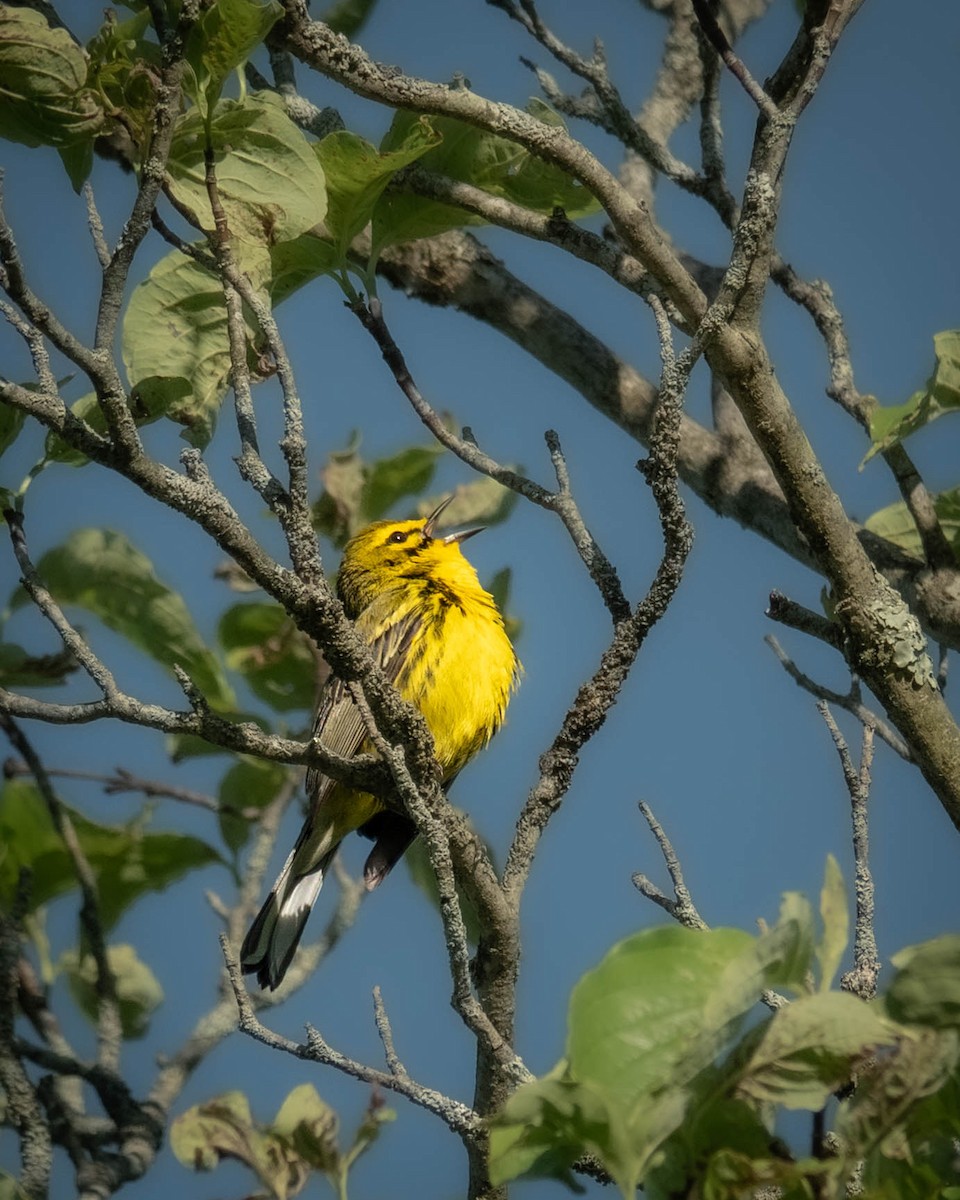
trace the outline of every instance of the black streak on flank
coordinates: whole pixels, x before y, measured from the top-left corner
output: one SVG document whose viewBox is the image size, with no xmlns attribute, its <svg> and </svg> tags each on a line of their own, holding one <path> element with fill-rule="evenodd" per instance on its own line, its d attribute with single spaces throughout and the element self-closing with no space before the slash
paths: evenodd
<svg viewBox="0 0 960 1200">
<path fill-rule="evenodd" d="M 456 590 L 444 582 L 431 575 L 425 570 L 411 570 L 403 574 L 401 578 L 420 581 L 425 599 L 435 598 L 439 600 L 442 610 L 451 607 L 456 607 L 461 613 L 466 614 L 466 610 L 462 603 Z"/>
<path fill-rule="evenodd" d="M 465 615 L 466 610 L 462 604 L 456 590 L 437 578 L 427 578 L 425 582 L 425 591 L 428 596 L 435 596 L 439 598 L 443 606 L 447 607 L 452 606 L 457 608 Z"/>
</svg>

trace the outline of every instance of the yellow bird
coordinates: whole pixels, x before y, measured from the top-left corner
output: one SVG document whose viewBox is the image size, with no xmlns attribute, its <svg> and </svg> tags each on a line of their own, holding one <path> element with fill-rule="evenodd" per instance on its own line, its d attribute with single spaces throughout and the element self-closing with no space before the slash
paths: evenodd
<svg viewBox="0 0 960 1200">
<path fill-rule="evenodd" d="M 460 545 L 480 528 L 435 537 L 435 526 L 449 499 L 424 520 L 375 522 L 355 535 L 345 547 L 336 587 L 346 612 L 369 643 L 376 661 L 404 698 L 420 710 L 431 731 L 444 783 L 448 784 L 499 728 L 521 668 L 493 597 L 481 587 L 475 569 L 462 554 Z M 294 848 L 240 948 L 243 971 L 256 974 L 261 987 L 277 988 L 289 966 L 338 845 L 354 829 L 376 841 L 363 869 L 367 890 L 377 887 L 417 835 L 414 824 L 373 796 L 337 783 L 314 769 L 307 772 L 309 811 Z M 345 757 L 370 749 L 362 719 L 340 680 L 331 677 L 322 691 L 313 733 L 329 751 Z"/>
</svg>

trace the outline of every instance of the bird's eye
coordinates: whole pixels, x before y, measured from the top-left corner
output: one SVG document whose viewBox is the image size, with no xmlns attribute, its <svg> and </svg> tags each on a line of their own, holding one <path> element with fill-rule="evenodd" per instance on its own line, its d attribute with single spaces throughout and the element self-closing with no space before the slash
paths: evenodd
<svg viewBox="0 0 960 1200">
<path fill-rule="evenodd" d="M 390 534 L 387 540 L 387 543 L 397 544 L 402 543 L 406 540 L 407 536 L 405 532 L 397 530 Z"/>
</svg>

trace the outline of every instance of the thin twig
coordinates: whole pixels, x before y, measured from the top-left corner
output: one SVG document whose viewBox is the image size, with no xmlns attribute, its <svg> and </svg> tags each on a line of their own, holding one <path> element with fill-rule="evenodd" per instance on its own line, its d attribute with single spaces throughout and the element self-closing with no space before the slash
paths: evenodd
<svg viewBox="0 0 960 1200">
<path fill-rule="evenodd" d="M 520 59 L 535 74 L 547 98 L 563 113 L 587 120 L 608 132 L 670 180 L 693 194 L 701 194 L 703 181 L 691 167 L 676 158 L 667 146 L 653 137 L 631 113 L 609 75 L 602 44 L 597 40 L 592 58 L 586 59 L 564 43 L 544 23 L 533 0 L 486 0 L 492 6 L 500 9 L 520 25 L 561 64 L 589 85 L 589 91 L 584 95 L 574 97 L 562 92 L 550 75 L 525 58 Z"/>
<path fill-rule="evenodd" d="M 658 844 L 674 888 L 674 900 L 667 897 L 645 874 L 638 872 L 632 876 L 632 882 L 639 892 L 666 912 L 680 924 L 690 929 L 703 931 L 710 928 L 698 911 L 686 886 L 680 862 L 672 844 L 648 805 L 641 801 L 639 808 Z M 764 989 L 759 998 L 770 1010 L 775 1010 L 789 1003 L 785 997 L 771 989 Z"/>
<path fill-rule="evenodd" d="M 166 798 L 217 813 L 229 813 L 250 819 L 260 816 L 260 808 L 241 808 L 220 802 L 213 796 L 159 781 L 144 779 L 121 767 L 115 767 L 113 774 L 67 769 L 48 768 L 47 773 L 50 778 L 70 779 L 101 784 L 105 795 L 117 795 L 134 792 L 140 793 L 149 798 Z M 2 765 L 2 775 L 7 778 L 32 774 L 26 764 L 14 759 L 8 759 Z"/>
<path fill-rule="evenodd" d="M 214 153 L 211 145 L 207 144 L 204 149 L 205 185 L 216 232 L 212 239 L 213 248 L 224 280 L 223 292 L 227 318 L 227 327 L 236 420 L 242 450 L 237 461 L 241 474 L 257 491 L 276 515 L 288 503 L 285 490 L 261 458 L 247 357 L 246 327 L 239 295 L 226 282 L 227 272 L 236 268 L 232 239 L 226 215 L 220 198 L 216 175 Z"/>
<path fill-rule="evenodd" d="M 902 758 L 909 763 L 914 761 L 908 746 L 890 726 L 862 703 L 859 682 L 856 677 L 852 678 L 850 692 L 845 695 L 838 693 L 811 679 L 800 670 L 772 635 L 767 635 L 764 640 L 771 648 L 784 669 L 801 688 L 820 701 L 830 703 L 842 708 L 854 715 L 865 727 L 869 727 Z"/>
<path fill-rule="evenodd" d="M 525 800 L 503 872 L 503 891 L 518 904 L 541 837 L 569 787 L 581 749 L 603 723 L 649 632 L 665 613 L 679 585 L 694 537 L 679 490 L 676 470 L 683 395 L 693 356 L 685 354 L 679 367 L 673 355 L 669 323 L 664 309 L 654 297 L 650 297 L 661 337 L 663 361 L 657 420 L 648 461 L 638 464 L 653 493 L 658 511 L 664 544 L 663 554 L 646 595 L 629 616 L 616 621 L 614 637 L 590 680 L 581 687 L 550 748 L 540 757 L 540 778 Z"/>
<path fill-rule="evenodd" d="M 428 402 L 417 387 L 403 355 L 386 324 L 379 298 L 371 297 L 368 302 L 358 300 L 348 305 L 376 342 L 396 382 L 419 417 L 438 441 L 468 465 L 544 508 L 556 512 L 565 525 L 615 621 L 625 616 L 629 609 L 615 570 L 594 538 L 590 535 L 569 488 L 552 493 L 528 478 L 502 465 L 481 450 L 474 441 L 459 437 L 448 429 L 442 417 Z M 556 469 L 559 442 L 552 430 L 546 437 Z"/>
<path fill-rule="evenodd" d="M 838 623 L 797 603 L 775 589 L 770 594 L 766 615 L 771 619 L 820 640 L 843 653 L 844 647 L 844 633 Z"/>
<path fill-rule="evenodd" d="M 693 0 L 693 7 L 698 21 L 705 34 L 730 72 L 736 78 L 764 116 L 771 120 L 779 115 L 779 110 L 776 104 L 763 88 L 753 77 L 746 66 L 733 49 L 718 22 L 708 0 Z"/>
<path fill-rule="evenodd" d="M 519 1058 L 495 1027 L 474 993 L 470 971 L 470 953 L 465 922 L 457 890 L 449 838 L 443 822 L 434 810 L 434 803 L 447 803 L 438 786 L 429 799 L 421 794 L 407 767 L 402 747 L 391 746 L 379 731 L 362 690 L 357 685 L 349 685 L 350 694 L 361 715 L 370 738 L 379 754 L 388 764 L 407 813 L 416 824 L 427 848 L 437 884 L 439 909 L 443 925 L 453 985 L 452 1005 L 462 1019 L 497 1062 L 509 1069 L 518 1081 L 531 1078 Z"/>
<path fill-rule="evenodd" d="M 58 398 L 58 387 L 52 368 L 48 351 L 42 335 L 35 325 L 26 319 L 11 305 L 3 300 L 0 304 L 0 312 L 15 331 L 21 336 L 28 346 L 40 388 L 49 396 Z"/>
<path fill-rule="evenodd" d="M 21 932 L 20 924 L 27 907 L 29 879 L 25 872 L 21 878 L 10 914 L 0 913 L 0 1088 L 5 1100 L 5 1121 L 16 1130 L 20 1144 L 21 1174 L 15 1191 L 29 1197 L 44 1197 L 48 1194 L 53 1156 L 53 1149 L 50 1126 L 38 1099 L 37 1092 L 23 1065 L 14 1027 L 17 1005 L 18 961 L 20 956 Z"/>
<path fill-rule="evenodd" d="M 400 1060 L 395 1049 L 392 1030 L 383 1000 L 380 986 L 375 986 L 373 990 L 373 996 L 376 1026 L 384 1049 L 385 1060 L 392 1075 L 402 1078 L 410 1079 L 406 1069 Z"/>
<path fill-rule="evenodd" d="M 27 763 L 46 806 L 52 824 L 63 844 L 71 863 L 82 897 L 80 917 L 88 948 L 96 967 L 98 1062 L 106 1070 L 116 1072 L 119 1062 L 122 1034 L 116 980 L 109 962 L 96 877 L 77 835 L 71 818 L 57 795 L 41 760 L 33 746 L 13 719 L 0 711 L 0 727 L 16 751 Z"/>
<path fill-rule="evenodd" d="M 102 220 L 97 207 L 92 186 L 88 179 L 82 186 L 82 195 L 86 204 L 88 217 L 88 224 L 94 247 L 101 269 L 105 270 L 109 266 L 111 255 L 105 238 Z"/>
<path fill-rule="evenodd" d="M 826 347 L 831 378 L 827 393 L 870 434 L 875 401 L 856 389 L 848 339 L 842 317 L 828 285 L 818 279 L 808 282 L 800 278 L 790 265 L 776 257 L 771 275 L 784 292 L 810 315 Z M 881 456 L 892 474 L 907 508 L 916 526 L 926 562 L 933 569 L 956 570 L 956 557 L 936 512 L 934 502 L 909 453 L 900 442 L 881 451 Z"/>
<path fill-rule="evenodd" d="M 854 946 L 854 968 L 842 976 L 841 987 L 868 1001 L 876 997 L 877 981 L 882 965 L 879 958 L 874 927 L 875 889 L 869 862 L 869 829 L 868 806 L 874 750 L 874 728 L 868 723 L 864 723 L 859 767 L 855 767 L 847 745 L 826 701 L 818 700 L 817 708 L 829 731 L 839 756 L 844 779 L 851 800 L 852 834 L 855 864 L 855 886 L 856 912 Z"/>
<path fill-rule="evenodd" d="M 239 1015 L 239 1025 L 242 1032 L 273 1049 L 282 1051 L 303 1060 L 328 1065 L 363 1082 L 388 1089 L 404 1096 L 412 1102 L 435 1114 L 468 1144 L 484 1141 L 485 1135 L 484 1126 L 479 1116 L 463 1104 L 415 1082 L 406 1075 L 399 1075 L 369 1067 L 335 1051 L 313 1027 L 307 1026 L 307 1044 L 298 1044 L 275 1033 L 262 1024 L 256 1016 L 236 959 L 231 952 L 226 938 L 221 935 L 221 947 Z"/>
<path fill-rule="evenodd" d="M 670 900 L 643 874 L 637 873 L 632 876 L 633 885 L 644 895 L 662 908 L 679 923 L 689 928 L 702 930 L 708 928 L 693 902 L 684 880 L 681 865 L 672 844 L 646 802 L 640 801 L 639 808 L 659 846 L 674 889 L 674 899 Z"/>
</svg>

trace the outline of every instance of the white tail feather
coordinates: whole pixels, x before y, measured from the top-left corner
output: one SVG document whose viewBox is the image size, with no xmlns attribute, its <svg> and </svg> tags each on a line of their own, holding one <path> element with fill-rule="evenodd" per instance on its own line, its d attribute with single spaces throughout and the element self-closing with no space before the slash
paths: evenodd
<svg viewBox="0 0 960 1200">
<path fill-rule="evenodd" d="M 289 878 L 296 850 L 289 856 L 271 892 L 248 932 L 241 948 L 241 968 L 246 973 L 256 973 L 259 985 L 264 988 L 277 989 L 295 953 L 311 910 L 321 889 L 326 871 L 336 851 L 336 846 L 325 855 L 311 872 L 294 879 Z"/>
</svg>

